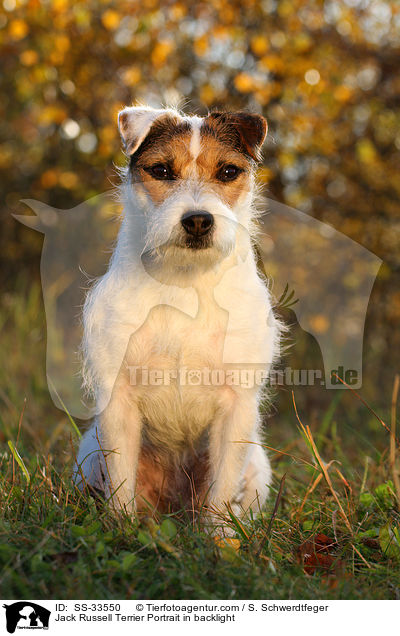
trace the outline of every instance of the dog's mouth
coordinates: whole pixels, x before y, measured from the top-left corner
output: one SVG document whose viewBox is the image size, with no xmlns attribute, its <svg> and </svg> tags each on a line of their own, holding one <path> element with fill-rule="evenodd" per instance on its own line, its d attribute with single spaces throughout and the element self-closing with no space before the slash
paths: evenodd
<svg viewBox="0 0 400 636">
<path fill-rule="evenodd" d="M 204 235 L 200 236 L 194 236 L 178 231 L 173 233 L 169 240 L 156 247 L 148 249 L 141 254 L 141 259 L 145 268 L 153 272 L 155 267 L 157 270 L 161 265 L 164 266 L 166 262 L 172 267 L 181 267 L 186 268 L 202 262 L 207 258 L 208 250 L 210 254 L 216 246 L 214 242 L 214 232 L 211 231 Z"/>
<path fill-rule="evenodd" d="M 182 247 L 195 250 L 203 250 L 212 247 L 213 242 L 210 234 L 205 235 L 207 236 L 202 236 L 198 237 L 188 236 L 184 239 Z"/>
</svg>

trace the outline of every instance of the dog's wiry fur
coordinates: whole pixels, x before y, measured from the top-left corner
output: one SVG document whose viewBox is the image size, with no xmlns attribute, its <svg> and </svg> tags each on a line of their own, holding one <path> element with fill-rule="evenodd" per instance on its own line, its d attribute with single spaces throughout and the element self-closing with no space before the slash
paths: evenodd
<svg viewBox="0 0 400 636">
<path fill-rule="evenodd" d="M 109 270 L 89 292 L 84 309 L 84 381 L 96 398 L 99 414 L 81 441 L 75 478 L 79 485 L 85 482 L 104 491 L 116 507 L 129 511 L 155 509 L 162 511 L 205 504 L 208 510 L 223 510 L 228 503 L 239 513 L 264 504 L 270 480 L 270 465 L 260 442 L 258 406 L 262 389 L 227 385 L 183 385 L 175 380 L 155 387 L 131 381 L 131 367 L 165 370 L 196 369 L 258 368 L 261 359 L 267 369 L 279 352 L 279 323 L 273 316 L 268 289 L 258 275 L 252 245 L 255 188 L 254 169 L 266 132 L 266 123 L 261 116 L 241 113 L 213 113 L 204 118 L 184 116 L 174 110 L 131 107 L 120 112 L 119 128 L 130 163 L 123 189 L 124 216 Z M 213 229 L 204 237 L 188 235 L 181 223 L 185 213 L 200 210 L 214 216 Z M 236 179 L 221 182 L 219 171 L 229 164 L 239 169 Z M 168 179 L 153 178 L 153 166 L 166 166 Z"/>
</svg>

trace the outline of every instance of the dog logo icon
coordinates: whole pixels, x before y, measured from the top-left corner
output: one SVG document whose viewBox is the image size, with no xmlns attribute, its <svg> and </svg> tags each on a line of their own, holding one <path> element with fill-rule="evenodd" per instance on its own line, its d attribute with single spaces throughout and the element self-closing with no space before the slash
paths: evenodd
<svg viewBox="0 0 400 636">
<path fill-rule="evenodd" d="M 6 611 L 6 626 L 8 633 L 13 634 L 17 628 L 20 629 L 48 629 L 50 616 L 51 612 L 47 609 L 35 603 L 28 601 L 21 601 L 9 605 L 5 604 L 3 606 Z"/>
<path fill-rule="evenodd" d="M 331 376 L 333 370 L 347 381 L 346 370 L 357 370 L 357 383 L 351 382 L 353 388 L 360 388 L 362 381 L 362 360 L 364 325 L 371 291 L 382 260 L 340 232 L 305 213 L 270 199 L 264 199 L 263 206 L 267 211 L 259 215 L 258 253 L 260 262 L 273 281 L 274 297 L 289 300 L 301 328 L 313 336 L 320 347 L 325 369 L 325 387 L 334 389 L 344 385 Z M 107 192 L 92 198 L 69 210 L 58 210 L 38 201 L 28 200 L 23 201 L 35 212 L 35 216 L 15 215 L 16 220 L 45 235 L 41 261 L 41 276 L 47 327 L 47 345 L 46 368 L 50 393 L 56 406 L 81 419 L 89 419 L 100 412 L 89 395 L 82 393 L 81 360 L 82 325 L 79 318 L 87 290 L 109 267 L 111 245 L 115 239 L 110 220 L 118 217 L 118 205 Z M 153 306 L 145 308 L 138 306 L 138 327 L 146 322 L 148 311 L 162 305 L 175 309 L 194 319 L 199 311 L 198 294 L 193 287 L 179 287 L 153 271 L 144 258 L 138 258 L 135 266 L 138 280 L 146 281 L 152 290 Z M 226 298 L 223 293 L 224 284 L 234 285 L 246 260 L 252 256 L 248 253 L 240 253 L 240 259 L 215 286 L 213 296 L 216 304 L 226 313 L 227 319 L 224 349 L 236 349 L 234 339 L 238 329 L 237 319 L 242 306 L 251 301 L 251 293 L 239 304 L 233 298 Z M 132 217 L 132 243 L 145 243 L 144 214 L 139 199 L 135 196 L 135 213 Z M 260 359 L 251 359 L 245 350 L 245 359 L 223 360 L 236 363 L 267 363 L 266 352 L 259 346 Z M 233 221 L 227 228 L 245 236 L 246 229 Z M 121 187 L 123 201 L 129 196 Z M 120 364 L 126 350 L 122 347 Z M 130 198 L 135 194 L 131 187 Z"/>
</svg>

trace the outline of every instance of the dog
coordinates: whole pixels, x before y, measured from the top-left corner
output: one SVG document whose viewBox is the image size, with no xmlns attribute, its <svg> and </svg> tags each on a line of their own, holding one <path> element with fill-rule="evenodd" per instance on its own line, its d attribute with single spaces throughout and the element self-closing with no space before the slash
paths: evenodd
<svg viewBox="0 0 400 636">
<path fill-rule="evenodd" d="M 205 117 L 187 116 L 172 108 L 158 109 L 133 105 L 119 112 L 119 130 L 129 163 L 121 185 L 124 213 L 116 245 L 107 273 L 88 292 L 83 311 L 83 372 L 85 388 L 95 396 L 98 414 L 81 441 L 74 478 L 80 489 L 87 485 L 102 491 L 115 509 L 133 514 L 203 509 L 214 524 L 230 510 L 239 515 L 261 508 L 266 499 L 272 474 L 261 440 L 259 407 L 270 368 L 279 355 L 281 326 L 273 311 L 270 291 L 257 270 L 254 242 L 257 191 L 255 169 L 267 131 L 267 123 L 261 115 L 242 112 L 211 112 Z M 241 378 L 258 373 L 261 382 L 243 383 Z"/>
</svg>

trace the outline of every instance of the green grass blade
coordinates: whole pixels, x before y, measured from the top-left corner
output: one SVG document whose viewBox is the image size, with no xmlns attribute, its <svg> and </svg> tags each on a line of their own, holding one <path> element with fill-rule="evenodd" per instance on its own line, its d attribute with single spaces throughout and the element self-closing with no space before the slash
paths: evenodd
<svg viewBox="0 0 400 636">
<path fill-rule="evenodd" d="M 60 396 L 57 391 L 53 383 L 50 378 L 51 377 L 48 377 L 48 381 L 51 386 L 52 389 L 57 396 L 63 408 L 66 413 L 71 424 L 73 429 L 77 435 L 80 440 L 82 436 L 82 435 L 73 418 L 69 412 L 65 404 Z"/>
<path fill-rule="evenodd" d="M 8 445 L 11 451 L 14 458 L 18 464 L 26 479 L 28 484 L 30 483 L 30 475 L 28 471 L 22 458 L 18 452 L 14 444 L 11 440 L 8 440 Z"/>
</svg>

